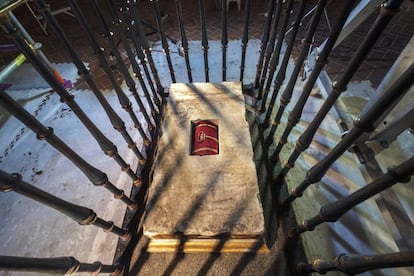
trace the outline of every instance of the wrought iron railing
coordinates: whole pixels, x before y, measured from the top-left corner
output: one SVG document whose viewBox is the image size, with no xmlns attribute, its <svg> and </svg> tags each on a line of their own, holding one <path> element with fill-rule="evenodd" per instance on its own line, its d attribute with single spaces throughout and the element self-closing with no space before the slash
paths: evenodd
<svg viewBox="0 0 414 276">
<path fill-rule="evenodd" d="M 344 71 L 332 86 L 331 91 L 316 115 L 297 140 L 295 147 L 284 165 L 280 165 L 281 153 L 300 120 L 313 88 L 317 82 L 357 1 L 345 1 L 321 50 L 311 48 L 313 41 L 328 1 L 319 0 L 313 10 L 313 15 L 306 30 L 301 29 L 308 2 L 303 0 L 296 4 L 292 1 L 269 0 L 254 80 L 250 93 L 254 96 L 257 115 L 256 122 L 259 129 L 263 147 L 270 155 L 264 154 L 273 193 L 271 199 L 277 202 L 276 211 L 283 217 L 311 185 L 319 182 L 338 158 L 351 149 L 361 155 L 366 154 L 364 134 L 373 132 L 378 124 L 378 118 L 388 107 L 398 102 L 412 88 L 414 81 L 414 67 L 413 60 L 404 72 L 368 110 L 357 118 L 350 129 L 344 121 L 339 123 L 345 134 L 335 147 L 308 171 L 304 180 L 296 179 L 299 184 L 286 197 L 282 191 L 286 186 L 286 178 L 302 154 L 311 144 L 318 129 L 337 101 L 393 16 L 397 15 L 403 0 L 389 0 L 380 7 L 380 14 Z M 141 3 L 134 1 L 89 1 L 95 12 L 97 21 L 105 36 L 105 41 L 130 92 L 138 105 L 141 118 L 134 112 L 132 103 L 117 81 L 106 57 L 104 48 L 100 44 L 76 0 L 67 1 L 97 58 L 110 81 L 121 106 L 127 112 L 142 140 L 142 144 L 137 144 L 127 129 L 126 124 L 105 97 L 66 35 L 64 30 L 51 12 L 45 0 L 35 0 L 35 4 L 39 12 L 61 42 L 79 72 L 103 108 L 111 124 L 121 135 L 141 166 L 136 170 L 130 166 L 118 152 L 117 147 L 89 117 L 36 52 L 12 20 L 11 10 L 20 5 L 19 1 L 2 1 L 0 22 L 3 32 L 10 37 L 29 61 L 94 137 L 102 151 L 113 159 L 132 181 L 134 191 L 130 196 L 110 182 L 106 174 L 85 160 L 48 127 L 38 120 L 7 94 L 5 90 L 0 91 L 0 105 L 34 132 L 39 140 L 45 140 L 73 163 L 95 185 L 104 187 L 129 207 L 128 212 L 136 212 L 137 207 L 142 209 L 145 202 L 136 202 L 145 193 L 153 155 L 155 154 L 165 100 L 163 84 L 176 82 L 176 72 L 162 21 L 161 10 L 157 0 L 151 2 L 171 80 L 167 81 L 160 79 L 150 46 L 144 32 L 139 12 Z M 407 183 L 414 172 L 413 157 L 383 174 L 371 183 L 336 201 L 323 206 L 318 214 L 302 223 L 290 227 L 288 239 L 294 241 L 300 238 L 300 234 L 313 229 L 324 222 L 334 222 L 357 205 L 398 183 Z M 0 190 L 4 192 L 13 191 L 54 209 L 84 225 L 91 224 L 113 233 L 128 241 L 134 233 L 101 218 L 92 210 L 63 200 L 22 180 L 20 175 L 0 170 Z M 373 269 L 414 265 L 414 256 L 411 251 L 372 256 L 355 256 L 341 255 L 332 262 L 318 260 L 310 264 L 297 264 L 296 273 L 325 272 L 336 270 L 351 274 L 359 273 Z M 121 273 L 123 264 L 103 265 L 99 263 L 84 264 L 71 257 L 42 259 L 0 256 L 0 269 L 66 273 L 83 272 Z M 319 50 L 314 66 L 290 112 L 284 130 L 280 128 L 305 61 L 312 50 Z M 201 50 L 203 55 L 205 81 L 210 82 L 209 47 L 205 1 L 201 0 L 194 4 L 200 15 Z M 186 33 L 182 4 L 180 0 L 176 0 L 175 4 L 182 49 L 188 82 L 194 81 L 189 45 Z M 228 81 L 227 66 L 228 30 L 227 3 L 221 0 L 221 81 Z M 253 58 L 246 55 L 249 40 L 250 0 L 246 0 L 241 48 L 240 72 L 238 80 L 243 82 L 245 78 L 246 60 Z M 293 48 L 297 43 L 299 30 L 305 33 L 288 84 L 284 85 Z M 132 68 L 132 75 L 123 59 L 113 32 L 118 34 Z M 109 17 L 100 10 L 104 4 L 109 10 Z M 142 98 L 138 93 L 138 83 L 144 94 Z M 280 64 L 283 42 L 286 46 Z M 276 104 L 279 96 L 280 104 Z"/>
</svg>

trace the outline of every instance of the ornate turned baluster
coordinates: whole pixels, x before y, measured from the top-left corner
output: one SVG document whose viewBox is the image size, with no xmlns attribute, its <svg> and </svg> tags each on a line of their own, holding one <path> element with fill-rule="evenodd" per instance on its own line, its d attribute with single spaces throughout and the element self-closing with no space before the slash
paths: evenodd
<svg viewBox="0 0 414 276">
<path fill-rule="evenodd" d="M 122 0 L 120 2 L 122 7 L 121 10 L 122 13 L 131 33 L 132 40 L 136 49 L 137 55 L 144 70 L 145 75 L 152 88 L 152 79 L 150 75 L 147 66 L 147 62 L 149 65 L 157 87 L 157 91 L 161 98 L 165 97 L 164 93 L 164 89 L 161 84 L 157 69 L 155 65 L 150 47 L 148 41 L 145 36 L 142 26 L 141 20 L 137 11 L 138 8 L 135 0 L 126 1 Z M 139 39 L 137 39 L 137 34 L 138 36 Z"/>
<path fill-rule="evenodd" d="M 293 191 L 283 203 L 283 206 L 286 207 L 294 200 L 302 195 L 306 188 L 320 180 L 334 162 L 348 149 L 352 146 L 354 142 L 366 132 L 372 132 L 375 128 L 375 123 L 377 119 L 387 107 L 391 106 L 399 100 L 402 95 L 414 84 L 414 64 L 412 64 L 404 73 L 393 86 L 391 86 L 383 96 L 379 98 L 373 106 L 359 118 L 354 121 L 354 126 L 343 138 L 326 156 L 326 157 L 319 162 L 308 171 L 306 175 L 306 179 L 295 189 Z"/>
<path fill-rule="evenodd" d="M 259 83 L 257 100 L 261 100 L 263 96 L 263 89 L 264 83 L 266 79 L 270 60 L 275 49 L 275 44 L 277 36 L 277 32 L 282 12 L 283 1 L 277 0 L 275 12 L 275 15 L 273 16 L 272 29 L 270 33 L 270 37 L 268 45 L 267 45 L 264 57 L 264 64 Z M 290 16 L 290 12 L 293 4 L 293 0 L 289 0 L 285 9 L 284 16 L 284 21 L 288 21 Z M 278 43 L 280 40 L 280 36 L 279 34 Z M 289 12 L 285 12 L 288 10 L 289 8 Z M 273 75 L 271 77 L 273 80 Z M 282 38 L 283 42 L 283 36 Z M 269 76 L 270 79 L 270 73 Z M 284 37 L 284 32 L 283 35 Z"/>
<path fill-rule="evenodd" d="M 286 29 L 289 22 L 290 15 L 292 12 L 293 0 L 289 0 L 283 13 L 284 13 L 283 21 L 278 35 L 277 37 L 277 41 L 275 50 L 271 52 L 270 65 L 268 61 L 263 70 L 264 74 L 260 82 L 259 93 L 263 93 L 262 103 L 259 111 L 262 112 L 266 111 L 266 105 L 267 97 L 269 94 L 271 84 L 272 86 L 273 77 L 275 73 L 276 69 L 279 64 L 280 51 L 282 50 L 282 45 L 285 38 Z M 298 28 L 299 30 L 299 26 L 300 18 L 298 23 L 298 20 L 293 21 L 292 26 L 292 31 L 293 29 L 291 40 L 293 36 L 295 40 L 296 38 Z M 305 9 L 305 1 L 298 6 L 298 14 L 303 15 L 303 11 L 300 11 Z M 269 66 L 269 75 L 267 79 L 266 78 L 267 71 L 267 66 Z M 266 87 L 264 85 L 266 81 Z"/>
<path fill-rule="evenodd" d="M 124 77 L 129 89 L 137 102 L 140 109 L 140 111 L 143 115 L 150 131 L 154 131 L 154 126 L 137 92 L 135 83 L 132 79 L 128 71 L 128 70 L 123 62 L 119 52 L 117 49 L 115 41 L 113 39 L 113 33 L 108 30 L 104 26 L 106 33 L 106 38 L 112 47 L 112 51 L 115 56 L 117 60 L 117 64 L 119 67 L 121 72 Z M 83 29 L 88 33 L 91 32 L 90 27 L 79 7 L 75 0 L 68 0 L 71 8 Z M 98 17 L 103 25 L 104 19 L 98 16 Z M 95 7 L 94 10 L 97 11 L 98 7 Z M 105 25 L 107 27 L 106 22 Z M 86 30 L 89 29 L 89 31 Z"/>
<path fill-rule="evenodd" d="M 294 107 L 290 113 L 288 117 L 288 121 L 286 126 L 276 148 L 276 149 L 270 158 L 273 162 L 277 161 L 280 152 L 286 142 L 289 135 L 291 131 L 296 125 L 299 121 L 305 104 L 313 88 L 320 73 L 327 62 L 327 59 L 349 15 L 352 10 L 355 0 L 347 1 L 342 8 L 342 12 L 340 14 L 331 31 L 326 44 L 318 56 L 315 65 L 304 86 L 301 94 Z M 287 164 L 283 169 L 289 170 L 288 166 L 293 166 L 293 164 Z"/>
<path fill-rule="evenodd" d="M 240 82 L 243 82 L 245 65 L 246 56 L 246 52 L 249 39 L 248 36 L 249 27 L 250 9 L 251 0 L 246 0 L 245 3 L 245 8 L 243 33 L 241 49 L 241 56 L 240 75 L 240 79 L 239 77 Z"/>
<path fill-rule="evenodd" d="M 130 46 L 128 42 L 127 35 L 126 33 L 130 31 L 129 27 L 123 28 L 123 21 L 119 17 L 118 13 L 112 1 L 110 0 L 106 0 L 106 3 L 109 8 L 112 19 L 112 22 L 120 36 L 120 39 L 126 51 L 134 73 L 134 75 L 139 81 L 148 100 L 148 102 L 150 98 L 159 108 L 160 104 L 161 104 L 154 86 L 145 61 L 145 64 L 141 63 L 142 64 L 152 93 L 152 97 L 150 96 L 142 75 L 140 68 L 135 55 Z M 159 113 L 155 108 L 150 110 L 152 110 L 152 114 L 155 119 L 157 124 L 158 120 Z M 142 54 L 142 57 L 138 57 L 140 61 L 145 58 L 141 48 L 140 54 Z M 131 34 L 131 38 L 132 36 L 136 41 L 136 36 Z"/>
<path fill-rule="evenodd" d="M 190 83 L 193 82 L 192 73 L 190 64 L 189 51 L 189 47 L 188 42 L 185 31 L 183 14 L 182 9 L 181 1 L 179 0 L 175 1 L 176 5 L 176 9 L 179 26 L 180 33 L 181 39 L 181 44 L 184 55 L 187 70 L 188 78 Z"/>
<path fill-rule="evenodd" d="M 257 65 L 254 87 L 255 89 L 259 88 L 261 72 L 262 72 L 263 61 L 265 52 L 269 38 L 270 28 L 275 7 L 276 0 L 269 0 L 268 2 L 267 13 L 262 36 L 260 49 L 260 53 Z"/>
<path fill-rule="evenodd" d="M 94 211 L 85 207 L 73 204 L 55 196 L 23 181 L 21 175 L 17 174 L 9 174 L 1 170 L 0 171 L 0 191 L 5 192 L 13 191 L 47 206 L 54 209 L 76 221 L 81 225 L 94 225 L 103 229 L 104 231 L 113 233 L 119 236 L 123 240 L 130 240 L 131 235 L 128 231 L 116 226 L 113 222 L 104 220 L 98 217 Z"/>
<path fill-rule="evenodd" d="M 205 5 L 205 1 L 203 0 L 199 0 L 200 18 L 201 24 L 202 40 L 201 45 L 202 43 L 202 48 L 204 61 L 205 81 L 209 83 L 209 75 L 208 54 L 208 48 L 209 50 L 207 31 L 206 20 Z"/>
<path fill-rule="evenodd" d="M 139 95 L 138 94 L 137 87 L 126 66 L 121 56 L 114 38 L 114 34 L 110 30 L 106 21 L 104 17 L 100 11 L 100 7 L 97 5 L 96 0 L 89 0 L 104 30 L 105 36 L 111 48 L 112 52 L 115 57 L 117 61 L 117 65 L 122 73 L 131 93 L 137 101 L 138 105 L 146 120 L 148 125 L 150 126 L 150 130 L 155 129 L 143 103 Z M 150 108 L 154 119 L 156 122 L 158 115 L 158 113 L 153 103 L 150 95 L 146 85 L 139 70 L 134 72 L 140 83 Z M 133 61 L 136 58 L 131 53 Z M 124 32 L 118 29 L 120 34 Z M 126 44 L 126 38 L 125 37 L 124 43 Z M 128 48 L 128 45 L 125 45 L 126 49 Z M 131 67 L 134 68 L 134 66 Z"/>
<path fill-rule="evenodd" d="M 300 234 L 307 231 L 312 231 L 317 226 L 324 222 L 335 222 L 343 215 L 351 209 L 362 202 L 374 196 L 398 183 L 406 183 L 410 181 L 410 177 L 414 174 L 414 157 L 413 157 L 394 168 L 389 169 L 388 172 L 367 185 L 347 196 L 337 201 L 321 207 L 318 215 L 304 221 L 303 224 L 296 226 L 289 230 L 289 238 L 295 238 Z"/>
<path fill-rule="evenodd" d="M 321 123 L 328 113 L 342 92 L 346 91 L 346 87 L 350 80 L 369 52 L 392 17 L 398 10 L 403 0 L 389 0 L 387 3 L 382 5 L 380 14 L 364 39 L 361 43 L 353 57 L 337 82 L 332 85 L 332 90 L 328 97 L 325 101 L 312 121 L 306 129 L 298 139 L 293 153 L 289 159 L 286 167 L 288 168 L 293 167 L 296 160 L 304 150 L 308 148 L 311 143 L 314 136 Z M 318 178 L 312 175 L 313 171 L 310 175 L 308 173 L 306 182 L 313 183 L 313 181 L 319 181 Z M 278 177 L 280 179 L 286 175 L 285 171 L 281 171 Z"/>
<path fill-rule="evenodd" d="M 176 80 L 171 58 L 170 53 L 170 51 L 165 33 L 162 24 L 160 9 L 159 5 L 158 0 L 150 0 L 152 3 L 155 16 L 158 26 L 159 31 L 161 38 L 162 47 L 167 61 L 172 82 L 176 84 Z"/>
<path fill-rule="evenodd" d="M 299 275 L 303 275 L 314 272 L 324 274 L 330 271 L 340 271 L 348 275 L 356 275 L 368 271 L 377 269 L 399 267 L 414 266 L 414 251 L 410 251 L 406 252 L 401 252 L 378 255 L 365 255 L 341 254 L 332 261 L 315 260 L 312 264 L 297 264 L 296 270 Z"/>
<path fill-rule="evenodd" d="M 318 3 L 313 16 L 311 22 L 304 39 L 303 39 L 301 51 L 295 63 L 295 66 L 290 77 L 289 81 L 280 98 L 280 105 L 272 124 L 271 129 L 268 136 L 266 140 L 266 144 L 269 145 L 273 142 L 273 137 L 276 131 L 286 107 L 289 103 L 291 99 L 296 82 L 304 62 L 308 55 L 309 50 L 317 27 L 327 2 L 326 0 L 320 0 Z M 272 162 L 276 162 L 273 159 Z"/>
<path fill-rule="evenodd" d="M 99 129 L 89 118 L 75 101 L 73 96 L 64 88 L 44 63 L 43 64 L 25 41 L 23 36 L 17 32 L 16 28 L 5 18 L 3 18 L 2 27 L 6 33 L 12 37 L 15 43 L 34 67 L 55 91 L 60 97 L 62 102 L 66 103 L 85 126 L 98 143 L 103 152 L 114 159 L 120 166 L 122 170 L 126 172 L 133 180 L 139 182 L 138 178 L 135 173 L 131 170 L 130 165 L 126 163 L 122 157 L 118 153 L 117 148 Z"/>
<path fill-rule="evenodd" d="M 124 191 L 119 189 L 110 182 L 106 174 L 89 164 L 53 133 L 53 129 L 46 127 L 33 116 L 30 114 L 17 103 L 8 95 L 4 91 L 0 91 L 0 105 L 20 121 L 34 132 L 36 133 L 36 138 L 40 140 L 45 140 L 57 150 L 67 157 L 72 162 L 77 166 L 94 185 L 104 187 L 114 194 L 114 198 L 120 199 L 127 204 L 130 209 L 135 209 L 138 205 L 125 195 Z"/>
<path fill-rule="evenodd" d="M 135 154 L 139 159 L 141 164 L 144 164 L 146 160 L 144 156 L 138 149 L 135 143 L 129 134 L 126 130 L 125 124 L 122 120 L 110 105 L 99 89 L 96 83 L 92 77 L 89 70 L 86 67 L 74 49 L 60 26 L 53 15 L 52 15 L 49 7 L 44 0 L 38 0 L 37 2 L 43 17 L 48 23 L 52 28 L 59 39 L 63 42 L 64 46 L 71 57 L 74 63 L 78 70 L 78 74 L 82 76 L 89 86 L 101 104 L 109 118 L 114 128 L 119 131 L 126 141 L 129 147 Z M 138 180 L 136 185 L 140 184 Z"/>
<path fill-rule="evenodd" d="M 227 63 L 227 50 L 228 44 L 227 23 L 227 1 L 221 1 L 221 9 L 222 13 L 221 17 L 222 25 L 222 36 L 221 40 L 222 54 L 222 81 L 226 81 Z"/>
<path fill-rule="evenodd" d="M 24 271 L 42 273 L 49 273 L 65 275 L 72 275 L 78 272 L 88 272 L 92 275 L 96 275 L 99 273 L 111 273 L 111 275 L 121 275 L 122 271 L 122 267 L 118 265 L 105 265 L 100 262 L 88 263 L 82 263 L 73 257 L 40 258 L 19 257 L 13 256 L 6 256 L 0 255 L 0 269 L 8 271 Z"/>
<path fill-rule="evenodd" d="M 286 74 L 287 67 L 289 63 L 291 52 L 295 43 L 296 37 L 300 23 L 302 19 L 306 5 L 306 0 L 301 0 L 299 6 L 294 22 L 292 24 L 292 31 L 291 36 L 289 41 L 281 63 L 279 69 L 275 78 L 273 93 L 264 119 L 261 123 L 260 126 L 264 129 L 269 127 L 269 123 L 270 119 L 275 103 L 278 93 L 284 81 Z M 263 98 L 261 110 L 265 110 L 265 103 L 267 99 Z"/>
</svg>

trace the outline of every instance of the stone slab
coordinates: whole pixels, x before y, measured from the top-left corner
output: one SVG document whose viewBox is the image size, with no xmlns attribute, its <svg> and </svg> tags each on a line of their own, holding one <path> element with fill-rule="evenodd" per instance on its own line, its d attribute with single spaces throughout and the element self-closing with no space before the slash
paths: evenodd
<svg viewBox="0 0 414 276">
<path fill-rule="evenodd" d="M 224 236 L 236 239 L 259 239 L 263 236 L 264 228 L 263 212 L 260 204 L 258 185 L 248 124 L 245 118 L 245 106 L 240 82 L 225 82 L 217 84 L 210 83 L 172 84 L 163 124 L 163 133 L 160 140 L 158 154 L 155 161 L 153 179 L 151 184 L 144 222 L 144 234 L 153 239 L 169 238 L 183 236 L 194 238 L 211 238 Z M 200 119 L 217 120 L 219 127 L 219 155 L 190 156 L 191 122 Z"/>
</svg>

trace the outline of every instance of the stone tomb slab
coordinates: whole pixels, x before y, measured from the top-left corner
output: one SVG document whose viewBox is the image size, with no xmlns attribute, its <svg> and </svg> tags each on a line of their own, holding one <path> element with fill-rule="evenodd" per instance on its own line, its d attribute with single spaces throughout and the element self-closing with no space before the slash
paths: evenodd
<svg viewBox="0 0 414 276">
<path fill-rule="evenodd" d="M 211 83 L 171 84 L 164 122 L 153 172 L 144 222 L 144 233 L 150 240 L 148 251 L 152 252 L 169 251 L 200 252 L 218 251 L 225 252 L 238 252 L 253 251 L 262 252 L 267 250 L 263 242 L 264 220 L 259 195 L 258 184 L 248 123 L 245 119 L 245 106 L 240 82 L 226 82 L 215 84 Z M 199 120 L 209 120 L 218 126 L 218 154 L 201 156 L 192 154 L 192 126 Z M 198 133 L 194 139 L 204 140 L 205 136 Z"/>
</svg>

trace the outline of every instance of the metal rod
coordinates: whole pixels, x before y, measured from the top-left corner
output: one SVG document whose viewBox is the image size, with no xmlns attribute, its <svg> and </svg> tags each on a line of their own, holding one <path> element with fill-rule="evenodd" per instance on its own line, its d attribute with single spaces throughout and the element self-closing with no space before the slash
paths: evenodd
<svg viewBox="0 0 414 276">
<path fill-rule="evenodd" d="M 207 32 L 206 19 L 205 4 L 205 0 L 199 0 L 200 17 L 201 25 L 202 40 L 201 42 L 203 54 L 204 61 L 205 81 L 209 83 L 209 76 L 208 49 L 209 49 Z"/>
<path fill-rule="evenodd" d="M 270 30 L 270 26 L 272 21 L 273 13 L 274 13 L 276 0 L 268 0 L 268 4 L 267 11 L 266 19 L 264 24 L 264 28 L 261 41 L 260 49 L 260 53 L 257 65 L 256 74 L 254 85 L 254 88 L 258 89 L 260 82 L 260 78 L 262 70 L 264 56 L 268 41 L 269 37 Z"/>
<path fill-rule="evenodd" d="M 280 152 L 286 142 L 289 135 L 291 131 L 296 125 L 299 121 L 305 104 L 312 90 L 321 71 L 327 62 L 328 57 L 344 25 L 347 18 L 352 10 L 355 0 L 346 1 L 339 16 L 333 27 L 333 29 L 328 38 L 327 42 L 322 50 L 319 54 L 316 62 L 314 67 L 303 88 L 300 96 L 291 112 L 289 113 L 287 125 L 286 126 L 276 148 L 276 149 L 270 158 L 273 162 L 277 161 Z M 287 164 L 284 169 L 288 170 L 291 168 L 288 168 L 289 164 Z"/>
<path fill-rule="evenodd" d="M 389 105 L 392 105 L 400 99 L 414 83 L 414 64 L 412 64 L 404 73 L 393 86 L 390 87 L 385 94 L 381 96 L 373 106 L 359 118 L 354 121 L 354 126 L 332 150 L 327 154 L 325 158 L 320 161 L 307 172 L 305 180 L 296 188 L 292 192 L 284 202 L 282 206 L 286 206 L 298 197 L 302 195 L 306 188 L 320 180 L 330 167 L 346 150 L 352 146 L 354 142 L 366 132 L 370 132 L 374 130 L 376 121 L 378 117 Z M 299 138 L 298 143 L 304 143 L 304 141 Z"/>
<path fill-rule="evenodd" d="M 241 61 L 240 72 L 240 76 L 239 80 L 243 83 L 244 75 L 245 64 L 246 56 L 246 52 L 249 39 L 248 31 L 249 31 L 250 8 L 251 1 L 250 0 L 246 0 L 245 3 L 244 23 L 243 26 L 243 33 L 241 49 Z"/>
<path fill-rule="evenodd" d="M 267 79 L 263 77 L 263 82 L 260 83 L 260 87 L 263 91 L 263 85 L 264 86 L 264 95 L 262 101 L 262 105 L 259 109 L 259 111 L 264 112 L 265 110 L 265 105 L 271 85 L 273 81 L 274 74 L 276 70 L 279 63 L 280 55 L 284 38 L 286 34 L 286 30 L 292 9 L 292 3 L 288 2 L 288 6 L 285 10 L 285 15 L 277 40 L 276 46 L 271 56 L 269 68 L 269 75 Z M 292 25 L 292 29 L 296 26 Z M 264 82 L 266 82 L 265 87 Z M 303 21 L 303 16 L 302 19 Z"/>
<path fill-rule="evenodd" d="M 132 34 L 133 41 L 136 48 L 137 54 L 143 66 L 145 74 L 147 78 L 149 83 L 151 83 L 151 78 L 146 67 L 147 59 L 156 84 L 159 95 L 163 98 L 165 97 L 164 93 L 164 89 L 162 85 L 159 77 L 158 72 L 153 59 L 151 49 L 147 40 L 144 33 L 141 20 L 138 12 L 138 8 L 135 0 L 121 0 L 122 12 L 124 16 L 129 25 L 130 30 Z M 138 36 L 139 40 L 136 39 L 136 33 Z M 143 57 L 142 52 L 144 53 L 145 57 Z"/>
<path fill-rule="evenodd" d="M 150 2 L 152 2 L 154 12 L 161 38 L 162 47 L 167 61 L 172 82 L 176 84 L 176 80 L 174 70 L 171 59 L 170 52 L 167 40 L 165 33 L 163 29 L 160 10 L 158 0 L 150 0 Z"/>
<path fill-rule="evenodd" d="M 152 97 L 150 96 L 143 77 L 138 63 L 135 55 L 128 42 L 126 33 L 129 32 L 129 28 L 123 29 L 123 23 L 119 16 L 113 3 L 111 0 L 106 0 L 106 3 L 109 8 L 111 15 L 113 24 L 117 31 L 120 36 L 120 41 L 123 44 L 126 51 L 134 73 L 134 76 L 139 80 L 140 84 L 143 88 L 144 93 L 148 101 L 154 102 L 159 109 L 161 103 L 158 96 L 147 67 L 144 54 L 143 55 L 142 49 L 138 46 L 142 57 L 138 57 L 140 61 L 144 58 L 144 64 L 141 63 L 143 66 L 145 74 L 148 80 L 149 85 L 152 93 Z M 151 111 L 156 123 L 160 120 L 159 116 L 159 112 L 154 107 Z M 132 35 L 135 39 L 136 39 L 136 35 Z"/>
<path fill-rule="evenodd" d="M 114 37 L 114 33 L 110 31 L 107 23 L 102 13 L 100 8 L 95 0 L 89 0 L 103 28 L 105 35 L 105 37 L 109 43 L 112 53 L 115 57 L 117 61 L 117 65 L 122 73 L 131 93 L 137 102 L 139 107 L 145 118 L 149 127 L 150 131 L 154 129 L 154 126 L 140 97 L 138 93 L 136 84 L 128 70 L 125 64 L 117 47 Z M 137 76 L 139 80 L 145 96 L 149 105 L 153 117 L 156 121 L 158 113 L 153 103 L 150 95 L 146 85 L 139 71 L 138 72 Z M 122 30 L 119 31 L 122 33 Z"/>
<path fill-rule="evenodd" d="M 296 267 L 296 271 L 300 274 L 306 274 L 316 272 L 324 274 L 330 271 L 340 271 L 348 275 L 356 275 L 368 271 L 377 269 L 397 267 L 403 267 L 414 266 L 414 251 L 409 251 L 407 252 L 401 252 L 378 255 L 361 255 L 341 254 L 332 261 L 315 260 L 312 264 L 300 264 Z"/>
<path fill-rule="evenodd" d="M 120 236 L 121 239 L 126 240 L 130 239 L 131 235 L 128 231 L 116 226 L 111 222 L 100 219 L 94 211 L 85 207 L 73 204 L 44 191 L 22 180 L 22 176 L 19 174 L 9 174 L 4 171 L 0 170 L 0 191 L 5 192 L 13 191 L 47 206 L 69 217 L 81 225 L 95 225 L 103 228 L 106 232 L 110 232 Z M 98 219 L 104 222 L 98 225 L 96 223 Z"/>
<path fill-rule="evenodd" d="M 111 69 L 104 55 L 104 50 L 98 43 L 94 34 L 91 29 L 87 25 L 81 24 L 83 30 L 89 40 L 90 44 L 94 50 L 97 57 L 104 71 L 108 77 L 113 87 L 118 98 L 119 102 L 122 107 L 129 115 L 134 124 L 135 127 L 138 131 L 143 139 L 144 145 L 149 146 L 151 142 L 148 137 L 144 131 L 140 122 L 135 114 L 133 110 L 132 104 L 120 86 L 115 78 Z"/>
<path fill-rule="evenodd" d="M 221 12 L 222 30 L 221 46 L 222 48 L 222 81 L 226 81 L 227 63 L 227 51 L 228 43 L 227 22 L 227 1 L 221 1 L 221 8 L 222 14 Z"/>
<path fill-rule="evenodd" d="M 269 145 L 273 142 L 273 137 L 276 131 L 286 107 L 289 103 L 291 99 L 296 82 L 304 62 L 308 55 L 309 50 L 311 46 L 317 27 L 322 15 L 324 9 L 326 5 L 327 0 L 320 0 L 317 5 L 310 24 L 304 39 L 303 40 L 301 50 L 299 56 L 295 62 L 295 66 L 291 74 L 290 78 L 286 87 L 281 95 L 280 100 L 280 104 L 278 110 L 271 126 L 271 129 L 268 135 L 266 140 L 266 144 Z M 273 159 L 272 162 L 276 162 Z"/>
<path fill-rule="evenodd" d="M 374 196 L 398 183 L 407 183 L 410 181 L 410 177 L 414 174 L 414 157 L 413 157 L 396 167 L 388 169 L 388 172 L 367 185 L 347 196 L 337 201 L 321 207 L 318 215 L 304 221 L 303 224 L 296 226 L 289 230 L 289 238 L 295 238 L 300 234 L 306 231 L 312 231 L 317 226 L 324 222 L 335 222 L 343 215 L 351 209 L 362 202 Z"/>
<path fill-rule="evenodd" d="M 275 12 L 275 15 L 273 16 L 272 29 L 270 33 L 269 43 L 267 45 L 264 57 L 264 64 L 261 75 L 258 89 L 258 94 L 257 98 L 258 100 L 262 99 L 263 93 L 263 89 L 264 83 L 266 79 L 270 60 L 274 51 L 275 44 L 277 36 L 277 32 L 282 12 L 283 0 L 277 0 Z M 290 12 L 293 4 L 293 0 L 289 0 L 287 5 L 285 9 L 284 16 L 285 21 L 288 21 L 290 16 Z M 282 39 L 279 35 L 278 41 L 283 40 L 283 36 Z"/>
<path fill-rule="evenodd" d="M 119 154 L 117 148 L 99 129 L 84 112 L 76 102 L 73 95 L 70 94 L 59 82 L 49 69 L 36 55 L 25 41 L 24 38 L 11 23 L 6 20 L 2 25 L 5 32 L 13 38 L 15 42 L 27 59 L 55 91 L 60 97 L 62 102 L 66 103 L 87 129 L 89 132 L 95 139 L 104 153 L 114 159 L 118 163 L 122 170 L 126 172 L 134 181 L 137 177 L 130 167 Z"/>
<path fill-rule="evenodd" d="M 306 0 L 301 0 L 297 12 L 294 22 L 292 24 L 292 32 L 286 49 L 281 63 L 275 78 L 274 87 L 271 99 L 268 106 L 264 120 L 260 123 L 262 128 L 268 128 L 270 119 L 275 103 L 278 93 L 285 79 L 287 67 L 289 63 L 291 53 L 296 40 L 296 38 L 301 20 L 305 10 L 306 4 Z M 261 110 L 265 109 L 266 100 L 267 99 L 263 98 Z"/>
<path fill-rule="evenodd" d="M 114 110 L 103 95 L 89 71 L 84 64 L 79 56 L 73 48 L 63 30 L 52 14 L 49 5 L 46 4 L 45 0 L 38 0 L 37 3 L 39 10 L 42 14 L 42 17 L 46 20 L 53 30 L 57 36 L 63 43 L 64 47 L 71 57 L 74 63 L 78 70 L 78 74 L 82 76 L 87 83 L 98 100 L 104 109 L 114 128 L 119 131 L 128 144 L 128 146 L 135 154 L 139 159 L 141 164 L 144 164 L 146 160 L 142 153 L 138 149 L 135 143 L 127 131 L 124 122 Z M 142 181 L 138 179 L 134 181 L 134 185 L 140 185 Z"/>
<path fill-rule="evenodd" d="M 97 186 L 102 186 L 109 190 L 113 194 L 115 198 L 120 199 L 127 204 L 130 209 L 134 209 L 138 206 L 129 197 L 125 196 L 124 191 L 117 188 L 109 181 L 107 175 L 91 165 L 82 158 L 58 137 L 53 133 L 53 129 L 46 127 L 33 116 L 30 114 L 23 108 L 4 91 L 0 91 L 0 105 L 20 121 L 34 132 L 36 133 L 36 138 L 40 140 L 45 140 L 57 150 L 68 158 L 72 163 L 78 167 L 93 184 Z"/>
<path fill-rule="evenodd" d="M 182 9 L 181 0 L 177 0 L 175 1 L 176 5 L 176 9 L 179 27 L 181 39 L 182 52 L 183 50 L 187 71 L 189 83 L 193 82 L 192 73 L 190 64 L 189 53 L 189 47 L 188 42 L 185 31 L 183 14 Z"/>
<path fill-rule="evenodd" d="M 106 33 L 106 38 L 112 47 L 112 52 L 117 60 L 117 65 L 118 65 L 123 76 L 128 86 L 130 91 L 134 97 L 138 104 L 140 111 L 143 115 L 147 124 L 148 128 L 150 131 L 154 130 L 154 126 L 137 92 L 135 83 L 132 79 L 120 55 L 119 51 L 117 49 L 116 44 L 113 38 L 113 33 L 108 30 L 107 25 L 104 19 L 97 14 L 101 24 L 104 28 Z M 89 24 L 86 19 L 79 7 L 76 0 L 68 0 L 69 3 L 75 15 L 83 29 L 85 30 L 90 28 Z M 98 14 L 99 7 L 94 7 L 94 9 Z M 93 5 L 93 1 L 89 2 Z"/>
<path fill-rule="evenodd" d="M 8 271 L 24 271 L 42 273 L 54 273 L 52 274 L 58 273 L 62 275 L 72 275 L 78 272 L 89 272 L 95 275 L 98 273 L 111 273 L 111 275 L 120 275 L 123 268 L 118 265 L 105 265 L 99 262 L 94 262 L 93 264 L 87 263 L 82 263 L 73 257 L 40 258 L 32 258 L 0 255 L 0 269 Z"/>
</svg>

